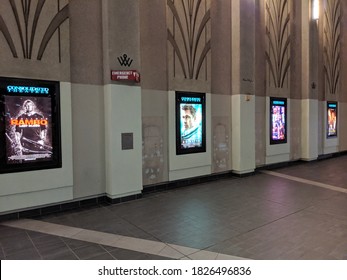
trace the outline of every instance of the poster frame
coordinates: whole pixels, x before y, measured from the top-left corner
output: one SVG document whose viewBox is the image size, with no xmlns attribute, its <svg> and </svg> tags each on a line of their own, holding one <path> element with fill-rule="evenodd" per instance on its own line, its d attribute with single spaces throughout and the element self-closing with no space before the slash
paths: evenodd
<svg viewBox="0 0 347 280">
<path fill-rule="evenodd" d="M 62 168 L 62 163 L 60 109 L 60 83 L 56 81 L 29 79 L 22 78 L 0 77 L 0 174 L 58 168 Z M 22 151 L 16 152 L 16 146 L 14 132 L 17 128 L 11 128 L 19 125 L 14 120 L 16 115 L 22 108 L 27 100 L 32 101 L 35 105 L 37 110 L 46 112 L 45 117 L 47 123 L 46 134 L 49 134 L 49 143 L 44 142 L 41 147 L 34 143 L 38 149 L 43 149 L 41 157 L 38 152 L 34 152 L 29 156 L 24 156 Z M 45 104 L 50 106 L 43 106 Z"/>
<path fill-rule="evenodd" d="M 327 101 L 326 114 L 327 112 L 326 119 L 327 123 L 326 124 L 326 137 L 329 138 L 336 138 L 338 135 L 338 102 L 334 101 Z M 329 116 L 329 110 L 331 109 L 334 108 L 335 114 L 335 122 L 334 124 L 335 128 L 335 132 L 333 133 L 330 132 L 330 120 L 331 116 Z"/>
<path fill-rule="evenodd" d="M 202 153 L 206 152 L 206 93 L 197 92 L 175 91 L 176 97 L 175 111 L 176 123 L 176 155 Z M 202 110 L 199 114 L 200 122 L 198 126 L 200 131 L 201 136 L 200 138 L 201 140 L 200 145 L 191 147 L 184 147 L 182 136 L 182 131 L 183 121 L 181 115 L 181 105 L 183 104 L 192 105 Z"/>
<path fill-rule="evenodd" d="M 288 98 L 274 97 L 270 97 L 269 116 L 269 120 L 270 124 L 269 129 L 270 145 L 283 144 L 287 143 L 288 135 L 287 118 L 288 120 L 287 99 Z M 273 106 L 281 107 L 284 108 L 284 121 L 283 128 L 284 132 L 283 135 L 283 139 L 275 139 L 274 136 L 274 129 L 275 125 L 273 115 L 274 117 Z"/>
</svg>

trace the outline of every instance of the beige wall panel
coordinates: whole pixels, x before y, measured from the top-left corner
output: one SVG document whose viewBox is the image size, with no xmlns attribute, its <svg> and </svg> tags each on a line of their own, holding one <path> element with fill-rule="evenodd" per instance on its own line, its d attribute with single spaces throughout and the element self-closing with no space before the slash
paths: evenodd
<svg viewBox="0 0 347 280">
<path fill-rule="evenodd" d="M 318 90 L 317 88 L 318 96 L 318 100 L 320 101 L 324 101 L 325 99 L 325 86 L 324 65 L 324 58 L 323 54 L 324 50 L 323 42 L 324 32 L 324 24 L 323 26 L 324 21 L 323 20 L 318 20 L 317 24 L 319 40 L 319 44 L 318 65 Z M 320 8 L 320 19 L 324 18 L 324 9 Z"/>
<path fill-rule="evenodd" d="M 153 0 L 151 1 L 140 1 L 140 24 L 141 66 L 141 85 L 143 89 L 167 90 L 167 49 L 166 10 L 166 1 L 158 0 Z"/>
<path fill-rule="evenodd" d="M 70 4 L 71 28 L 71 80 L 73 83 L 84 84 L 96 84 L 101 85 L 103 82 L 103 69 L 102 38 L 102 28 L 101 1 L 97 0 L 73 0 Z"/>
<path fill-rule="evenodd" d="M 255 6 L 255 0 L 241 0 L 240 3 L 240 44 L 240 53 L 241 57 L 240 68 L 240 94 L 254 95 L 254 86 L 255 80 L 254 76 L 255 64 Z"/>
<path fill-rule="evenodd" d="M 229 1 L 213 1 L 211 7 L 211 27 L 212 31 L 211 38 L 211 49 L 213 50 L 211 54 L 211 59 L 212 75 L 211 80 L 212 94 L 219 94 L 230 95 L 231 91 L 231 27 L 231 9 Z"/>
<path fill-rule="evenodd" d="M 255 12 L 255 60 L 255 71 L 254 75 L 255 79 L 255 145 L 255 164 L 257 167 L 265 165 L 266 159 L 266 142 L 268 135 L 266 120 L 267 120 L 266 103 L 267 99 L 265 98 L 267 85 L 266 80 L 266 58 L 265 54 L 266 48 L 266 30 L 265 19 L 266 15 L 265 11 L 265 0 L 256 1 Z"/>
<path fill-rule="evenodd" d="M 255 95 L 260 96 L 266 96 L 266 70 L 265 47 L 265 15 L 264 0 L 259 0 L 261 1 L 256 1 L 255 16 L 255 23 L 256 21 L 255 28 L 255 74 L 254 72 L 255 80 Z M 257 107 L 257 102 L 256 105 Z"/>
<path fill-rule="evenodd" d="M 303 73 L 302 69 L 302 65 L 304 61 L 309 61 L 310 58 L 305 54 L 307 53 L 302 53 L 302 44 L 306 44 L 302 40 L 302 28 L 301 24 L 302 20 L 301 16 L 302 10 L 301 3 L 303 1 L 298 1 L 292 0 L 290 6 L 290 62 L 290 98 L 295 99 L 300 99 L 304 98 L 302 91 L 303 75 L 309 75 L 309 73 Z M 304 47 L 309 49 L 309 44 Z M 305 11 L 304 13 L 309 13 L 309 11 Z"/>
</svg>

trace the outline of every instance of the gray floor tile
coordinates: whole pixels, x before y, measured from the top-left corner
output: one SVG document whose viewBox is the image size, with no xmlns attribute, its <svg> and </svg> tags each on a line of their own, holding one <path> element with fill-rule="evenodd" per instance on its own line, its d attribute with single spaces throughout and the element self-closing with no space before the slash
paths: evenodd
<svg viewBox="0 0 347 280">
<path fill-rule="evenodd" d="M 54 254 L 67 251 L 71 251 L 70 250 L 67 245 L 65 245 L 61 240 L 59 243 L 53 242 L 55 243 L 51 242 L 43 243 L 39 245 L 36 245 L 36 247 L 39 253 L 44 257 L 45 257 L 52 254 L 52 251 Z"/>
<path fill-rule="evenodd" d="M 84 247 L 91 245 L 91 243 L 83 241 L 72 239 L 65 238 L 61 238 L 66 245 L 72 250 L 78 249 Z"/>
<path fill-rule="evenodd" d="M 38 260 L 42 259 L 42 258 L 37 251 L 33 248 L 29 249 L 25 249 L 17 251 L 16 251 L 13 253 L 5 256 L 6 260 Z"/>
<path fill-rule="evenodd" d="M 106 252 L 106 253 L 95 255 L 89 258 L 88 260 L 113 260 L 117 259 L 115 258 L 110 254 Z"/>
<path fill-rule="evenodd" d="M 79 259 L 86 260 L 95 258 L 99 256 L 99 255 L 103 255 L 108 252 L 107 251 L 97 244 L 90 244 L 90 245 L 74 249 L 73 251 Z"/>
<path fill-rule="evenodd" d="M 2 241 L 2 246 L 4 253 L 7 259 L 7 256 L 15 254 L 22 252 L 35 251 L 35 248 L 31 241 L 28 238 L 24 237 L 22 238 L 9 238 L 6 240 Z"/>
<path fill-rule="evenodd" d="M 48 254 L 44 256 L 43 257 L 44 260 L 77 260 L 78 258 L 72 251 L 66 248 L 60 248 L 60 249 L 56 251 L 52 251 Z"/>
<path fill-rule="evenodd" d="M 115 259 L 122 260 L 169 260 L 170 258 L 163 257 L 155 255 L 147 254 L 134 251 L 127 250 L 118 248 L 110 247 L 105 246 L 105 248 Z"/>
</svg>

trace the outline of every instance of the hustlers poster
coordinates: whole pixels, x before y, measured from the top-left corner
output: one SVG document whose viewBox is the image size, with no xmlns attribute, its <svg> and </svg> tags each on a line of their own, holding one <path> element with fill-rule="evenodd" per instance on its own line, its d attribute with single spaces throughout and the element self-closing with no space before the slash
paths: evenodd
<svg viewBox="0 0 347 280">
<path fill-rule="evenodd" d="M 270 98 L 270 144 L 274 144 L 285 143 L 287 142 L 287 120 L 286 122 L 287 116 L 286 117 L 287 111 L 287 103 L 286 99 L 282 98 Z"/>
<path fill-rule="evenodd" d="M 336 137 L 337 135 L 337 102 L 327 102 L 327 137 Z"/>
</svg>

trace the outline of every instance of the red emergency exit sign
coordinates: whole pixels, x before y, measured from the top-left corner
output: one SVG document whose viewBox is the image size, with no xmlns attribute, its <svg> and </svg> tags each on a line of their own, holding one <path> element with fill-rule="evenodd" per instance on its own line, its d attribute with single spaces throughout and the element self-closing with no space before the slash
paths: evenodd
<svg viewBox="0 0 347 280">
<path fill-rule="evenodd" d="M 140 82 L 140 74 L 135 70 L 112 70 L 111 73 L 111 80 L 116 81 L 122 81 L 126 82 L 127 81 Z"/>
</svg>

